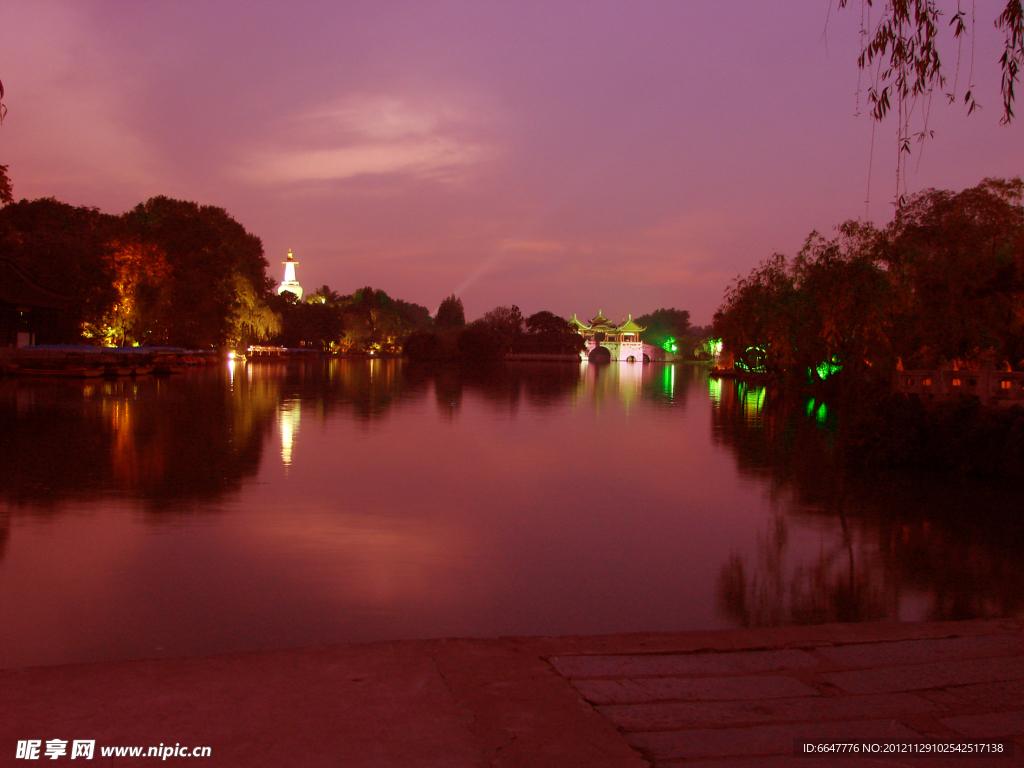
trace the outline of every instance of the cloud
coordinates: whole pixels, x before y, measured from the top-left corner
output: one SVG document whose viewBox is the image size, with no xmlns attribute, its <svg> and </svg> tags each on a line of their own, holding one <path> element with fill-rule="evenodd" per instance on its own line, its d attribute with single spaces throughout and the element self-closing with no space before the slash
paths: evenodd
<svg viewBox="0 0 1024 768">
<path fill-rule="evenodd" d="M 420 105 L 394 97 L 363 97 L 316 109 L 284 121 L 278 128 L 279 135 L 288 136 L 287 142 L 275 141 L 276 146 L 251 150 L 240 164 L 239 172 L 245 179 L 269 184 L 344 180 L 367 175 L 399 174 L 442 181 L 454 181 L 493 154 L 485 143 L 472 135 L 475 127 L 464 111 L 449 104 Z"/>
</svg>

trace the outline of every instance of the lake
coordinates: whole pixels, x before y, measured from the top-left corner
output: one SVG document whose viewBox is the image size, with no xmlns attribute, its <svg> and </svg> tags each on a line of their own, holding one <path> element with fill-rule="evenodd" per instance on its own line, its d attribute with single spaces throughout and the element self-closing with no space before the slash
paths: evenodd
<svg viewBox="0 0 1024 768">
<path fill-rule="evenodd" d="M 333 360 L 213 366 L 172 377 L 105 380 L 0 380 L 0 667 L 191 655 L 377 640 L 461 636 L 590 634 L 887 619 L 910 620 L 1019 616 L 1024 612 L 1024 566 L 1018 492 L 981 483 L 880 472 L 869 476 L 846 471 L 835 449 L 834 406 L 711 378 L 703 365 L 516 364 L 483 376 L 418 370 L 398 360 Z"/>
</svg>

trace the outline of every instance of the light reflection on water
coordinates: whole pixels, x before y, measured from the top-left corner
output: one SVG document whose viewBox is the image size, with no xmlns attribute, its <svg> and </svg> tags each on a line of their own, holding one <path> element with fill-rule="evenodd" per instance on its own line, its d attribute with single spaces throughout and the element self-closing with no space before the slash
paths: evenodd
<svg viewBox="0 0 1024 768">
<path fill-rule="evenodd" d="M 709 380 L 705 368 L 689 365 L 519 365 L 483 376 L 410 369 L 399 361 L 332 361 L 321 364 L 269 363 L 194 371 L 180 377 L 83 382 L 0 381 L 0 446 L 0 590 L 0 666 L 207 653 L 379 639 L 705 629 L 751 624 L 1014 615 L 1021 610 L 1020 550 L 999 526 L 951 522 L 957 499 L 988 492 L 990 506 L 1002 503 L 992 489 L 942 489 L 909 481 L 847 478 L 838 462 L 821 403 L 788 405 L 774 392 L 736 382 Z"/>
</svg>

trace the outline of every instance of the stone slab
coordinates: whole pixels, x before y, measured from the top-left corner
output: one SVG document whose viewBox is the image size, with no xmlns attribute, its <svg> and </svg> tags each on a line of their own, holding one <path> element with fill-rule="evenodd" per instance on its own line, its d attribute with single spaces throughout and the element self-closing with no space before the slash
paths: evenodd
<svg viewBox="0 0 1024 768">
<path fill-rule="evenodd" d="M 940 719 L 943 724 L 960 734 L 971 739 L 998 739 L 1010 736 L 1024 736 L 1024 710 L 1013 711 L 960 716 Z"/>
<path fill-rule="evenodd" d="M 921 690 L 976 683 L 1024 679 L 1024 664 L 1018 656 L 993 658 L 960 660 L 942 663 L 898 666 L 822 674 L 823 679 L 850 693 L 862 694 Z"/>
<path fill-rule="evenodd" d="M 686 654 L 605 655 L 583 656 L 567 656 L 552 658 L 551 662 L 562 675 L 571 678 L 600 678 L 687 675 L 721 675 L 802 669 L 816 667 L 821 663 L 806 651 L 793 649 L 735 652 L 724 653 L 710 652 Z"/>
<path fill-rule="evenodd" d="M 160 762 L 261 767 L 358 765 L 376 768 L 398 765 L 464 768 L 480 766 L 470 715 L 458 707 L 429 653 L 414 647 L 399 653 L 385 646 L 347 646 L 328 651 L 299 651 L 184 660 L 164 660 L 44 668 L 0 672 L 0 765 L 32 764 L 14 760 L 17 739 L 95 739 L 98 746 L 152 746 L 177 743 L 211 747 L 211 758 Z"/>
<path fill-rule="evenodd" d="M 690 701 L 767 700 L 788 697 L 814 696 L 818 692 L 794 678 L 777 675 L 759 676 L 745 676 L 682 678 L 677 677 L 626 679 L 580 679 L 572 681 L 574 686 L 586 700 L 594 704 L 613 704 L 646 703 L 665 700 Z"/>
<path fill-rule="evenodd" d="M 1024 655 L 1024 638 L 1014 636 L 1001 635 L 984 637 L 964 637 L 845 645 L 831 648 L 825 647 L 817 649 L 819 653 L 840 666 L 849 668 L 919 664 L 956 659 Z"/>
<path fill-rule="evenodd" d="M 556 674 L 536 650 L 512 641 L 412 641 L 190 659 L 170 659 L 0 671 L 0 767 L 30 764 L 14 758 L 18 739 L 95 739 L 98 746 L 152 746 L 177 743 L 212 747 L 211 758 L 168 759 L 160 765 L 243 766 L 247 768 L 309 766 L 436 768 L 559 768 L 573 764 L 611 768 L 642 768 L 643 762 L 608 722 L 582 701 L 566 680 Z"/>
<path fill-rule="evenodd" d="M 688 728 L 714 728 L 792 722 L 855 720 L 886 717 L 893 718 L 903 715 L 938 711 L 938 707 L 926 699 L 910 694 L 887 694 L 881 695 L 800 698 L 721 703 L 717 702 L 667 702 L 648 704 L 611 705 L 598 707 L 598 711 L 621 730 L 636 731 L 674 730 Z"/>
<path fill-rule="evenodd" d="M 1024 700 L 1024 679 L 1006 682 L 998 682 L 976 685 L 956 686 L 936 691 L 929 691 L 927 695 L 929 699 L 940 705 L 951 709 L 964 707 L 1011 710 L 1017 709 Z"/>
</svg>

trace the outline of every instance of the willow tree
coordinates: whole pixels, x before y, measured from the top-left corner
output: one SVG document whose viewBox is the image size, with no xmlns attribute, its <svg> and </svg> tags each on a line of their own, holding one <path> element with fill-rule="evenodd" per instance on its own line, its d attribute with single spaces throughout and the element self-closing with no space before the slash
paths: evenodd
<svg viewBox="0 0 1024 768">
<path fill-rule="evenodd" d="M 870 0 L 859 0 L 861 15 L 861 48 L 858 60 L 859 69 L 868 74 L 867 100 L 872 117 L 880 122 L 894 109 L 898 120 L 898 144 L 897 186 L 905 176 L 903 163 L 910 152 L 912 140 L 922 141 L 933 134 L 927 122 L 933 96 L 939 94 L 952 103 L 961 101 L 970 115 L 977 107 L 973 82 L 975 2 L 927 0 L 886 0 L 883 4 Z M 1024 61 L 1024 11 L 1021 0 L 1008 0 L 993 24 L 1005 34 L 1003 53 L 1000 58 L 1002 107 L 1001 123 L 1009 125 L 1014 116 L 1015 89 Z M 951 78 L 948 51 L 944 52 L 940 43 L 944 22 L 951 32 L 956 55 Z M 962 72 L 965 40 L 969 43 L 967 72 Z M 839 9 L 852 5 L 851 0 L 838 0 Z"/>
</svg>

